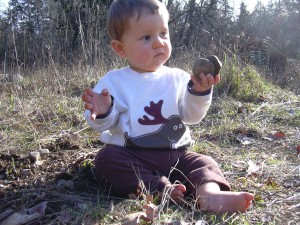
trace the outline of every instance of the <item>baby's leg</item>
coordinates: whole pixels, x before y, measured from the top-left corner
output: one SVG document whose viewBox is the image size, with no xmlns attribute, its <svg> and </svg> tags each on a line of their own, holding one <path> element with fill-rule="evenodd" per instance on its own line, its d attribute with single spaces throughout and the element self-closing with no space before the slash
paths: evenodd
<svg viewBox="0 0 300 225">
<path fill-rule="evenodd" d="M 250 193 L 246 192 L 237 192 L 225 191 L 221 191 L 219 185 L 213 182 L 208 182 L 199 186 L 196 191 L 197 201 L 199 204 L 201 210 L 215 212 L 243 212 L 247 210 L 250 206 L 253 199 L 254 199 L 254 195 Z"/>
<path fill-rule="evenodd" d="M 128 193 L 132 199 L 142 193 L 147 193 L 148 191 L 151 193 L 162 192 L 167 185 L 172 185 L 167 176 L 173 162 L 177 157 L 173 154 L 173 150 L 154 151 L 152 150 L 134 150 L 112 145 L 109 145 L 100 150 L 95 159 L 95 165 L 97 177 L 105 181 L 109 186 L 109 191 L 112 190 L 114 195 L 124 197 L 128 197 Z M 172 160 L 169 159 L 173 156 Z"/>
</svg>

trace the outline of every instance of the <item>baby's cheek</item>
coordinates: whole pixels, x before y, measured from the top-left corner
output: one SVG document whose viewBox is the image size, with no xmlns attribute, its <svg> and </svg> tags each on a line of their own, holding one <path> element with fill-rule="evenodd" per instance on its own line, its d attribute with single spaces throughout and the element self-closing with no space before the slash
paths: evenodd
<svg viewBox="0 0 300 225">
<path fill-rule="evenodd" d="M 140 53 L 137 60 L 140 62 L 138 63 L 145 64 L 146 64 L 150 62 L 151 58 L 149 52 L 150 51 L 144 50 L 146 51 L 142 51 L 141 54 Z"/>
</svg>

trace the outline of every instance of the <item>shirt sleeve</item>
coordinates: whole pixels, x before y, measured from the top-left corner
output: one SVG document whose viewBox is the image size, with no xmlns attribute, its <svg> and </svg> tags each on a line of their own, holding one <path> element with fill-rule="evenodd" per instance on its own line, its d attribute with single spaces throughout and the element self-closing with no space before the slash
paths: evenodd
<svg viewBox="0 0 300 225">
<path fill-rule="evenodd" d="M 210 90 L 210 92 L 207 92 L 206 95 L 196 95 L 189 91 L 189 88 L 187 87 L 183 97 L 183 100 L 179 106 L 180 115 L 183 122 L 190 125 L 199 123 L 205 116 L 211 104 L 212 100 L 212 95 L 213 89 Z"/>
</svg>

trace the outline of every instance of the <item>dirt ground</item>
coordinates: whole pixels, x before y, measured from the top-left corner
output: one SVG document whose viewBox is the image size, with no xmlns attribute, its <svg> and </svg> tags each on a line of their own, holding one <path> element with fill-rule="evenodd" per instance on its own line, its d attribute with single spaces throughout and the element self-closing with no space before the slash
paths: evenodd
<svg viewBox="0 0 300 225">
<path fill-rule="evenodd" d="M 27 224 L 50 224 L 50 221 L 54 221 L 58 220 L 58 225 L 62 222 L 59 218 L 61 212 L 65 209 L 80 207 L 76 209 L 81 211 L 80 204 L 86 203 L 91 204 L 96 204 L 101 195 L 97 195 L 100 191 L 97 187 L 97 182 L 95 179 L 91 165 L 94 155 L 92 152 L 86 153 L 76 150 L 63 150 L 58 152 L 52 152 L 41 154 L 41 159 L 34 162 L 28 155 L 12 154 L 0 154 L 0 197 L 1 201 L 0 208 L 0 213 L 7 211 L 12 209 L 14 213 L 23 208 L 30 208 L 42 202 L 47 202 L 46 212 L 44 217 L 40 219 L 31 221 Z"/>
</svg>

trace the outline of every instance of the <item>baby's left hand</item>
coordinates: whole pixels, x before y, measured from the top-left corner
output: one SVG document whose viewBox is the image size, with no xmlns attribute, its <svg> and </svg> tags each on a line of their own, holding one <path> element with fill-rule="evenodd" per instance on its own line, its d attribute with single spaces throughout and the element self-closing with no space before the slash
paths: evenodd
<svg viewBox="0 0 300 225">
<path fill-rule="evenodd" d="M 215 78 L 210 74 L 205 75 L 204 73 L 201 73 L 199 77 L 201 79 L 197 79 L 195 76 L 191 75 L 191 79 L 193 83 L 192 90 L 196 92 L 204 92 L 212 88 L 213 85 L 217 84 L 220 80 L 220 76 L 219 74 L 215 76 Z"/>
</svg>

